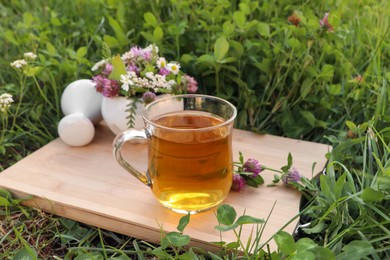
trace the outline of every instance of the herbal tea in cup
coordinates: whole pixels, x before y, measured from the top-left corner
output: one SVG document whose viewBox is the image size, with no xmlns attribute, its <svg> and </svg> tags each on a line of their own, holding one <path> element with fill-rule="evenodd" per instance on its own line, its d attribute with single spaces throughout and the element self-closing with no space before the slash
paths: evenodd
<svg viewBox="0 0 390 260">
<path fill-rule="evenodd" d="M 118 135 L 114 141 L 114 154 L 116 159 L 121 166 L 151 188 L 154 195 L 162 205 L 174 211 L 182 213 L 195 213 L 209 209 L 221 203 L 226 197 L 229 192 L 232 182 L 233 167 L 232 154 L 232 136 L 233 124 L 236 113 L 236 108 L 228 102 L 219 98 L 209 96 L 193 94 L 189 95 L 180 95 L 154 101 L 145 107 L 143 111 L 143 118 L 146 126 L 142 131 L 130 129 Z M 125 142 L 137 139 L 149 139 L 148 148 L 148 169 L 146 173 L 141 173 L 124 160 L 121 153 L 122 146 Z"/>
</svg>

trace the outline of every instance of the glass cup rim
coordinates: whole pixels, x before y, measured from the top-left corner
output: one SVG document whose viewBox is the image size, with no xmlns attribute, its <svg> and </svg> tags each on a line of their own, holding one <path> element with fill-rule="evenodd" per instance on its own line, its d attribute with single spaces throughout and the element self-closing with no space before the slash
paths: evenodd
<svg viewBox="0 0 390 260">
<path fill-rule="evenodd" d="M 226 100 L 218 97 L 209 95 L 201 94 L 181 94 L 179 95 L 174 95 L 158 99 L 148 104 L 143 108 L 142 113 L 142 117 L 146 124 L 146 126 L 151 125 L 157 128 L 163 129 L 171 131 L 184 132 L 188 132 L 207 131 L 218 128 L 226 126 L 232 123 L 235 119 L 237 115 L 237 108 L 233 104 Z M 200 128 L 192 129 L 185 129 L 173 128 L 157 124 L 152 121 L 146 117 L 145 113 L 153 106 L 158 103 L 163 102 L 167 100 L 182 98 L 189 98 L 192 97 L 198 97 L 212 99 L 224 103 L 229 106 L 232 110 L 232 114 L 229 119 L 217 125 Z"/>
</svg>

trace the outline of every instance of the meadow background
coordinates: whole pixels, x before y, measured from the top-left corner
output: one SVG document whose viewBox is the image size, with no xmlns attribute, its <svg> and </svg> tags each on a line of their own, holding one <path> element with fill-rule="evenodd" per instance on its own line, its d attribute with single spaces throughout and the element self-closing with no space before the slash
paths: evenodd
<svg viewBox="0 0 390 260">
<path fill-rule="evenodd" d="M 162 56 L 179 61 L 183 70 L 199 81 L 199 92 L 224 98 L 236 105 L 239 111 L 235 127 L 252 131 L 332 144 L 335 148 L 329 156 L 328 176 L 322 177 L 312 205 L 301 218 L 312 222 L 311 228 L 300 234 L 336 255 L 342 255 L 350 241 L 366 241 L 356 247 L 355 243 L 345 250 L 365 255 L 355 248 L 364 248 L 372 258 L 380 259 L 389 255 L 389 232 L 390 118 L 390 2 L 386 0 L 314 1 L 281 0 L 277 1 L 179 0 L 132 0 L 71 0 L 67 1 L 45 0 L 0 0 L 0 95 L 7 92 L 13 96 L 14 101 L 7 111 L 1 112 L 0 139 L 0 172 L 57 137 L 57 124 L 63 115 L 60 106 L 61 93 L 68 84 L 75 80 L 92 76 L 91 67 L 102 58 L 103 46 L 108 46 L 112 53 L 122 53 L 137 44 L 142 47 L 156 42 Z M 0 258 L 12 258 L 17 254 L 45 258 L 56 255 L 60 258 L 119 257 L 134 254 L 140 257 L 151 253 L 153 246 L 106 231 L 19 206 L 18 202 L 2 191 L 0 203 Z M 16 70 L 9 65 L 14 61 L 22 58 L 27 51 L 37 54 L 37 59 L 29 63 L 25 71 Z M 279 257 L 297 254 L 298 246 L 294 252 L 282 247 Z M 330 14 L 328 27 L 319 25 L 326 12 Z"/>
</svg>

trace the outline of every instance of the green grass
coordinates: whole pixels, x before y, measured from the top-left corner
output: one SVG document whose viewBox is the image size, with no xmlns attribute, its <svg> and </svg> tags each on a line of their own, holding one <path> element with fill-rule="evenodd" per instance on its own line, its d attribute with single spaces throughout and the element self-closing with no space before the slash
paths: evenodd
<svg viewBox="0 0 390 260">
<path fill-rule="evenodd" d="M 91 66 L 101 59 L 103 41 L 114 52 L 122 53 L 134 44 L 142 46 L 153 42 L 158 45 L 163 56 L 180 62 L 184 71 L 196 77 L 200 84 L 200 92 L 225 98 L 234 103 L 239 111 L 235 127 L 248 130 L 332 144 L 335 148 L 329 156 L 328 175 L 322 177 L 317 193 L 302 214 L 300 220 L 313 223 L 299 234 L 311 240 L 301 239 L 295 243 L 282 233 L 275 236 L 275 240 L 288 242 L 289 247 L 280 246 L 280 252 L 259 253 L 258 258 L 273 253 L 275 257 L 311 255 L 315 252 L 300 250 L 313 246 L 319 253 L 329 250 L 340 259 L 347 258 L 357 252 L 375 259 L 389 256 L 389 187 L 390 57 L 389 27 L 390 2 L 386 0 L 318 1 L 279 0 L 271 4 L 266 1 L 224 1 L 166 0 L 160 1 L 88 0 L 72 1 L 38 0 L 0 0 L 0 94 L 9 93 L 13 95 L 14 101 L 7 113 L 1 113 L 0 138 L 0 170 L 4 170 L 57 137 L 57 124 L 63 115 L 60 109 L 60 94 L 70 82 L 83 78 L 91 78 Z M 120 259 L 149 257 L 166 252 L 175 255 L 175 251 L 155 245 L 65 219 L 22 206 L 2 193 L 0 197 L 0 259 L 10 259 L 25 256 L 35 258 L 82 259 L 116 257 Z M 32 51 L 39 57 L 29 64 L 29 70 L 19 71 L 12 69 L 9 63 L 23 58 L 23 54 Z M 335 32 L 319 27 L 319 20 L 323 18 L 325 12 L 329 12 L 329 21 Z M 176 255 L 193 256 L 193 252 L 168 244 L 179 251 Z M 294 14 L 301 20 L 297 27 L 288 22 L 288 17 Z M 235 258 L 235 254 L 225 248 L 225 257 Z"/>
</svg>

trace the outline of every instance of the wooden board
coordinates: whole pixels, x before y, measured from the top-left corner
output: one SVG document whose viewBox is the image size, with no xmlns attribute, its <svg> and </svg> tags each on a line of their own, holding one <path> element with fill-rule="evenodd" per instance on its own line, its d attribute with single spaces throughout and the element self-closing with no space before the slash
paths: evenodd
<svg viewBox="0 0 390 260">
<path fill-rule="evenodd" d="M 10 190 L 18 197 L 34 196 L 24 204 L 65 217 L 151 242 L 159 242 L 161 237 L 161 225 L 165 232 L 175 231 L 181 215 L 162 207 L 153 196 L 149 188 L 133 177 L 117 164 L 112 154 L 112 142 L 115 136 L 103 125 L 98 125 L 94 140 L 89 145 L 82 147 L 70 147 L 57 139 L 0 173 L 0 187 Z M 267 135 L 262 135 L 240 130 L 234 130 L 233 141 L 234 157 L 236 161 L 240 150 L 246 158 L 256 158 L 260 163 L 273 168 L 279 168 L 286 164 L 287 154 L 291 152 L 295 166 L 306 177 L 312 178 L 312 164 L 316 163 L 314 174 L 320 173 L 326 163 L 325 154 L 332 148 L 326 145 Z M 275 187 L 263 186 L 257 189 L 248 187 L 242 192 L 231 192 L 224 203 L 234 206 L 239 216 L 244 213 L 259 218 L 265 218 L 269 215 L 274 204 L 275 206 L 261 240 L 265 241 L 281 228 L 299 212 L 300 193 L 280 183 Z M 191 216 L 191 220 L 184 233 L 191 236 L 191 245 L 198 246 L 211 250 L 216 249 L 210 242 L 220 241 L 220 233 L 213 228 L 217 225 L 214 209 Z M 124 154 L 133 153 L 127 159 L 135 164 L 141 170 L 146 168 L 147 145 L 142 144 L 126 145 Z M 222 233 L 222 241 L 231 242 L 236 240 L 233 232 Z M 262 172 L 266 184 L 271 184 L 274 174 L 269 171 Z M 243 229 L 242 239 L 246 241 L 252 229 L 250 224 Z M 283 230 L 292 233 L 298 221 L 298 218 Z M 270 244 L 275 250 L 275 244 Z"/>
</svg>

